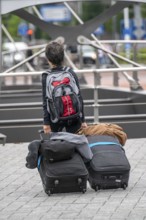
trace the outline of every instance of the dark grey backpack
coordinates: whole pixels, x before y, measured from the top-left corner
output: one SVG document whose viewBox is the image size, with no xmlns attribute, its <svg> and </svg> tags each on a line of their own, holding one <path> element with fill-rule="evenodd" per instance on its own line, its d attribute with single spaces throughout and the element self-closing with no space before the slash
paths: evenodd
<svg viewBox="0 0 146 220">
<path fill-rule="evenodd" d="M 48 74 L 46 80 L 46 88 L 47 104 L 47 108 L 49 112 L 51 117 L 51 121 L 55 123 L 59 121 L 63 121 L 78 118 L 76 117 L 81 117 L 81 105 L 79 97 L 79 89 L 76 83 L 74 76 L 70 73 L 68 68 L 66 68 L 62 71 L 58 72 L 48 72 Z"/>
</svg>

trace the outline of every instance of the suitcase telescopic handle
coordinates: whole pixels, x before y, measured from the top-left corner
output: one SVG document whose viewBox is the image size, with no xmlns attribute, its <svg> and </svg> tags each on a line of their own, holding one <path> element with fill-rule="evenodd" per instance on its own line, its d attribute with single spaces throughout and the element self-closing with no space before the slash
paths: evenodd
<svg viewBox="0 0 146 220">
<path fill-rule="evenodd" d="M 38 131 L 38 132 L 40 135 L 41 142 L 45 141 L 44 140 L 43 134 L 44 136 L 45 134 L 43 129 L 39 130 Z M 48 139 L 49 139 L 51 135 L 51 133 L 47 134 L 46 135 Z"/>
<path fill-rule="evenodd" d="M 45 130 L 41 129 L 37 131 L 41 134 L 45 132 L 43 131 Z"/>
<path fill-rule="evenodd" d="M 38 130 L 38 132 L 40 135 L 41 142 L 42 141 L 44 141 L 44 139 L 42 135 L 43 133 L 44 135 L 44 130 L 42 129 L 40 130 Z"/>
</svg>

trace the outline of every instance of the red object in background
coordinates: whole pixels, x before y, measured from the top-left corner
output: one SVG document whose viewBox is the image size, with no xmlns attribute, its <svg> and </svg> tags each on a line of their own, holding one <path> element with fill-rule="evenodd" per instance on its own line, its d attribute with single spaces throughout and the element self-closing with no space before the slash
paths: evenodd
<svg viewBox="0 0 146 220">
<path fill-rule="evenodd" d="M 28 35 L 32 35 L 33 34 L 33 30 L 32 29 L 28 29 L 27 33 Z"/>
</svg>

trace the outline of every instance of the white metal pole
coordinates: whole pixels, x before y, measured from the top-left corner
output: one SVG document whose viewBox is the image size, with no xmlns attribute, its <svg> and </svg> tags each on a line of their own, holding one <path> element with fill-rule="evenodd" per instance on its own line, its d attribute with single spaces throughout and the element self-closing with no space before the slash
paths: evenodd
<svg viewBox="0 0 146 220">
<path fill-rule="evenodd" d="M 134 9 L 133 7 L 134 11 L 134 25 L 135 27 L 134 34 L 136 38 L 137 39 L 141 40 L 141 38 L 142 40 L 145 32 L 142 28 L 143 24 L 143 20 L 141 14 L 141 7 L 139 3 L 135 3 L 137 4 L 134 4 Z"/>
<path fill-rule="evenodd" d="M 124 27 L 125 31 L 124 38 L 126 40 L 130 40 L 131 36 L 130 38 L 130 29 L 129 14 L 129 8 L 125 8 L 124 11 Z M 126 57 L 129 59 L 130 59 L 130 49 L 131 45 L 128 43 L 125 44 Z"/>
</svg>

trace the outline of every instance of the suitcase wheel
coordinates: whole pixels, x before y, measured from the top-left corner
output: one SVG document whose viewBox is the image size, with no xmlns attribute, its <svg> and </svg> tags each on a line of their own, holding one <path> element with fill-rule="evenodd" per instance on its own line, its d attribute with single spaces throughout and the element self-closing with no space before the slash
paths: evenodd
<svg viewBox="0 0 146 220">
<path fill-rule="evenodd" d="M 83 195 L 86 191 L 86 190 L 85 187 L 82 191 Z"/>
<path fill-rule="evenodd" d="M 51 191 L 46 189 L 46 187 L 43 183 L 44 192 L 49 196 L 51 195 Z"/>
<path fill-rule="evenodd" d="M 96 185 L 94 188 L 96 192 L 100 189 L 99 185 Z"/>
<path fill-rule="evenodd" d="M 78 178 L 78 184 L 80 185 L 82 183 L 82 179 L 80 178 Z"/>
<path fill-rule="evenodd" d="M 126 191 L 127 185 L 125 182 L 122 187 L 124 191 L 125 189 Z"/>
<path fill-rule="evenodd" d="M 51 191 L 49 190 L 46 192 L 48 196 L 51 196 Z"/>
</svg>

